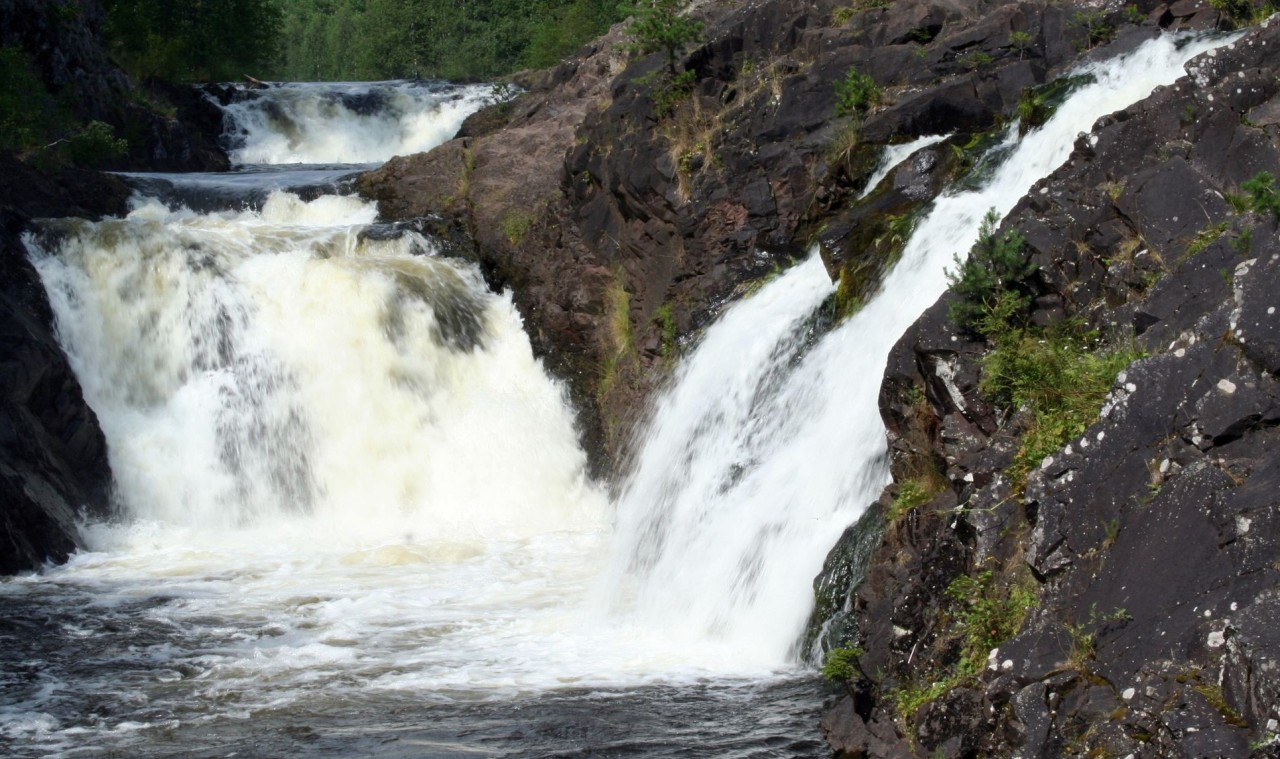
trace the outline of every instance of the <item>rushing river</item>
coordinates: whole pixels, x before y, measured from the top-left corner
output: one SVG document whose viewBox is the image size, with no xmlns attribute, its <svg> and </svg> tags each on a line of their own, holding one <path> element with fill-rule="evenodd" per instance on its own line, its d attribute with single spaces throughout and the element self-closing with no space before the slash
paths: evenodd
<svg viewBox="0 0 1280 759">
<path fill-rule="evenodd" d="M 812 315 L 833 289 L 816 258 L 796 267 L 723 314 L 684 362 L 649 423 L 635 473 L 614 504 L 588 476 L 564 390 L 535 361 L 509 295 L 489 293 L 473 268 L 435 255 L 431 239 L 376 225 L 376 207 L 342 193 L 351 170 L 443 141 L 484 98 L 483 89 L 414 84 L 286 86 L 252 94 L 226 111 L 239 169 L 226 175 L 132 175 L 140 196 L 125 220 L 51 220 L 27 241 L 57 314 L 60 335 L 109 442 L 118 518 L 84 527 L 90 548 L 62 567 L 0 583 L 0 751 L 11 756 L 413 756 L 816 757 L 826 755 L 816 727 L 824 690 L 796 650 L 824 553 L 886 483 L 884 434 L 876 410 L 876 390 L 891 343 L 945 287 L 944 267 L 971 244 L 988 207 L 1003 213 L 1066 158 L 1079 131 L 1181 74 L 1183 62 L 1211 45 L 1161 39 L 1126 57 L 1090 68 L 1095 80 L 1070 98 L 1047 125 L 1019 141 L 1011 130 L 1003 162 L 983 189 L 947 195 L 925 217 L 877 299 L 826 335 L 812 335 Z"/>
</svg>

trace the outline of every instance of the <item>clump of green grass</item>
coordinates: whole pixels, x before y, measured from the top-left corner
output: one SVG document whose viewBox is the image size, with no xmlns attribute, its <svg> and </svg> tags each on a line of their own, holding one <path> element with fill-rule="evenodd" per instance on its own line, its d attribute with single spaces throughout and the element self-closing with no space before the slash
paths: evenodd
<svg viewBox="0 0 1280 759">
<path fill-rule="evenodd" d="M 1277 190 L 1275 177 L 1269 172 L 1262 171 L 1256 174 L 1249 180 L 1243 183 L 1241 187 L 1247 194 L 1252 210 L 1271 213 L 1280 218 L 1280 194 Z"/>
<path fill-rule="evenodd" d="M 519 245 L 523 240 L 532 225 L 534 218 L 532 214 L 525 211 L 513 210 L 506 214 L 500 222 L 505 236 L 513 246 Z"/>
<path fill-rule="evenodd" d="M 994 349 L 984 357 L 981 389 L 995 404 L 1008 408 L 1025 408 L 1030 416 L 1020 449 L 1007 472 L 1015 493 L 1024 488 L 1027 475 L 1047 457 L 1084 432 L 1097 417 L 1098 411 L 1119 373 L 1142 354 L 1128 346 L 1104 346 L 1096 332 L 1084 329 L 1073 321 L 1049 328 L 1013 327 L 996 335 Z"/>
<path fill-rule="evenodd" d="M 882 93 L 871 76 L 860 72 L 855 68 L 850 68 L 844 79 L 837 82 L 835 86 L 836 94 L 836 115 L 841 116 L 851 116 L 863 114 L 870 108 L 880 102 Z"/>
<path fill-rule="evenodd" d="M 1255 2 L 1251 0 L 1209 0 L 1209 4 L 1214 8 L 1227 16 L 1238 26 L 1247 26 L 1257 24 L 1276 11 L 1276 5 L 1270 0 L 1262 2 Z"/>
<path fill-rule="evenodd" d="M 925 678 L 922 682 L 905 684 L 890 694 L 899 718 L 906 725 L 912 725 L 919 709 L 952 690 L 972 680 L 980 674 L 991 650 L 998 647 L 1018 633 L 1031 609 L 1039 605 L 1033 581 L 1013 581 L 1008 577 L 999 577 L 990 569 L 971 575 L 959 575 L 949 585 L 944 594 L 958 606 L 952 617 L 953 627 L 950 634 L 960 639 L 960 655 L 953 665 L 944 672 Z"/>
<path fill-rule="evenodd" d="M 1186 256 L 1192 256 L 1201 252 L 1214 242 L 1226 232 L 1229 226 L 1229 222 L 1221 222 L 1221 223 L 1209 226 L 1201 230 L 1192 240 L 1188 245 L 1186 252 Z"/>
<path fill-rule="evenodd" d="M 958 269 L 948 273 L 952 291 L 960 297 L 951 306 L 951 319 L 992 343 L 992 349 L 984 358 L 980 389 L 999 407 L 1028 410 L 1029 424 L 1020 449 L 1008 472 L 1015 492 L 1022 490 L 1027 475 L 1046 457 L 1083 432 L 1094 419 L 1117 374 L 1141 354 L 1129 347 L 1104 345 L 1099 334 L 1073 319 L 1050 327 L 1034 327 L 1027 322 L 1031 290 L 1030 277 L 1037 270 L 1024 251 L 1024 238 L 1015 230 L 996 235 L 997 216 L 993 211 L 984 219 L 979 238 L 967 259 L 957 258 Z"/>
</svg>

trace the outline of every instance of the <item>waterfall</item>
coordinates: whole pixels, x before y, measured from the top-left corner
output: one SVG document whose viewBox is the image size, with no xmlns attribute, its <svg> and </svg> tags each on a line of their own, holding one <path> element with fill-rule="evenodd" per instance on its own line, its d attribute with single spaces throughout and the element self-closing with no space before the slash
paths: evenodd
<svg viewBox="0 0 1280 759">
<path fill-rule="evenodd" d="M 509 297 L 489 294 L 475 269 L 433 256 L 430 241 L 410 232 L 390 241 L 361 235 L 376 209 L 359 199 L 328 196 L 310 202 L 276 191 L 262 210 L 198 214 L 146 202 L 122 220 L 54 222 L 30 245 L 56 311 L 61 338 L 108 438 L 119 499 L 131 519 L 199 530 L 210 541 L 248 527 L 305 521 L 312 541 L 359 542 L 413 537 L 417 541 L 522 538 L 564 530 L 597 529 L 604 515 L 603 503 L 585 479 L 585 462 L 563 394 L 535 360 Z"/>
<path fill-rule="evenodd" d="M 1126 107 L 1181 76 L 1188 60 L 1227 40 L 1162 37 L 1151 40 L 1132 53 L 1074 71 L 1093 79 L 1064 102 L 1048 123 L 1019 140 L 1016 124 L 1007 130 L 1002 148 L 1008 155 L 980 191 L 943 193 L 918 225 L 879 292 L 860 311 L 810 347 L 805 324 L 831 288 L 815 256 L 728 310 L 681 366 L 643 435 L 635 471 L 622 490 L 608 576 L 617 608 L 648 625 L 666 625 L 677 640 L 716 639 L 741 652 L 744 659 L 781 665 L 793 659 L 812 601 L 809 583 L 821 568 L 827 551 L 888 483 L 886 439 L 878 408 L 878 393 L 889 350 L 912 322 L 946 290 L 946 268 L 975 242 L 983 215 L 993 207 L 1002 218 L 1039 181 L 1065 162 L 1079 134 L 1088 131 L 1097 118 Z"/>
<path fill-rule="evenodd" d="M 423 152 L 452 138 L 466 117 L 493 99 L 493 88 L 486 85 L 459 86 L 442 82 L 404 81 L 368 83 L 294 83 L 273 85 L 265 89 L 239 89 L 233 102 L 224 106 L 225 138 L 229 143 L 233 164 L 366 164 L 386 161 L 394 156 Z"/>
<path fill-rule="evenodd" d="M 121 219 L 44 221 L 25 241 L 49 294 L 61 340 L 107 438 L 119 517 L 84 529 L 88 547 L 63 567 L 0 584 L 0 610 L 17 622 L 3 635 L 12 677 L 0 701 L 0 743 L 41 755 L 81 755 L 87 746 L 130 756 L 163 756 L 233 736 L 240 752 L 463 755 L 575 742 L 583 725 L 648 719 L 649 733 L 610 747 L 674 757 L 715 730 L 717 756 L 759 756 L 755 748 L 811 729 L 816 701 L 811 680 L 779 682 L 797 671 L 796 645 L 812 603 L 810 585 L 832 543 L 888 482 L 886 446 L 876 400 L 888 351 L 912 321 L 943 292 L 952 255 L 968 249 L 988 208 L 1003 214 L 1064 160 L 1093 121 L 1176 79 L 1189 58 L 1220 43 L 1160 38 L 1118 59 L 1085 67 L 1093 82 L 1075 92 L 1041 130 L 1004 135 L 1003 160 L 979 190 L 946 193 L 924 215 L 878 293 L 853 317 L 834 325 L 831 281 L 814 255 L 723 312 L 680 365 L 644 431 L 634 471 L 612 505 L 589 479 L 565 393 L 536 360 L 509 295 L 489 292 L 473 265 L 439 256 L 431 239 L 376 223 L 376 208 L 356 198 L 284 191 L 277 180 L 309 171 L 256 168 L 193 183 L 248 183 L 262 198 L 250 204 L 212 202 L 204 213 L 150 197 Z M 243 161 L 374 160 L 347 148 L 361 140 L 359 119 L 396 110 L 323 95 L 305 109 L 284 97 L 290 86 L 258 94 L 263 139 L 244 126 Z M 354 140 L 322 151 L 294 108 L 332 112 Z M 470 90 L 439 90 L 440 102 L 463 109 Z M 418 102 L 435 119 L 453 118 L 429 98 Z M 388 98 L 420 88 L 397 82 Z"/>
</svg>

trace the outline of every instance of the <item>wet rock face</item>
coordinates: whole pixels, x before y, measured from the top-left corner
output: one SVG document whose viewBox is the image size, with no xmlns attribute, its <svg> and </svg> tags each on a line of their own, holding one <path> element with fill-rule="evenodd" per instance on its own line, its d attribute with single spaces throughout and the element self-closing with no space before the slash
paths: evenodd
<svg viewBox="0 0 1280 759">
<path fill-rule="evenodd" d="M 1037 324 L 1075 315 L 1117 342 L 1131 340 L 1145 355 L 1121 373 L 1092 426 L 1030 472 L 1023 494 L 1012 493 L 1006 471 L 1028 422 L 1015 410 L 994 410 L 979 389 L 986 344 L 956 331 L 947 318 L 947 295 L 904 336 L 891 357 L 881 398 L 899 473 L 922 446 L 951 483 L 945 494 L 890 525 L 853 605 L 868 668 L 881 673 L 862 724 L 832 737 L 833 747 L 860 741 L 870 757 L 917 750 L 949 755 L 1197 757 L 1274 755 L 1280 719 L 1280 595 L 1280 360 L 1280 215 L 1249 208 L 1242 186 L 1260 171 L 1280 168 L 1280 129 L 1266 116 L 1280 99 L 1280 28 L 1272 25 L 1191 64 L 1187 77 L 1123 112 L 1103 119 L 1066 165 L 1025 198 L 1003 226 L 1022 231 L 1038 265 Z M 987 570 L 1030 578 L 1038 601 L 1018 633 L 992 651 L 986 670 L 967 676 L 911 716 L 894 712 L 893 691 L 956 666 L 952 628 L 958 605 L 945 591 L 955 577 Z M 920 546 L 952 544 L 952 567 L 938 571 L 919 561 Z M 890 750 L 871 750 L 870 726 L 894 722 L 901 740 Z M 928 415 L 910 411 L 911 387 L 927 401 Z"/>
<path fill-rule="evenodd" d="M 86 514 L 105 515 L 110 478 L 104 438 L 93 413 L 85 403 L 77 381 L 53 334 L 52 317 L 41 282 L 28 261 L 19 237 L 25 219 L 12 211 L 0 211 L 0 372 L 0 512 L 0 575 L 32 570 L 48 562 L 62 562 L 80 543 L 75 521 Z"/>
</svg>

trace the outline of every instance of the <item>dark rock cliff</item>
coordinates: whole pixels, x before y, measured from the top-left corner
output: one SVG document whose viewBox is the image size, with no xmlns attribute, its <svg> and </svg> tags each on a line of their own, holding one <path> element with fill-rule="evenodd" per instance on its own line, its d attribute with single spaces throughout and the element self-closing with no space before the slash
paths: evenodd
<svg viewBox="0 0 1280 759">
<path fill-rule="evenodd" d="M 128 190 L 119 180 L 95 172 L 70 170 L 50 176 L 0 154 L 0 575 L 35 569 L 49 561 L 62 562 L 80 543 L 75 521 L 87 514 L 106 514 L 110 480 L 105 439 L 54 334 L 53 318 L 44 289 L 20 239 L 31 216 L 99 215 L 124 213 Z"/>
<path fill-rule="evenodd" d="M 1098 124 L 1096 142 L 1081 140 L 1067 165 L 1040 184 L 1003 223 L 1022 232 L 1037 268 L 1034 322 L 1080 318 L 1114 344 L 1130 340 L 1144 356 L 1123 371 L 1089 429 L 1032 469 L 1019 493 L 1009 472 L 1033 422 L 1016 409 L 1000 409 L 979 384 L 992 346 L 954 327 L 945 296 L 902 338 L 891 359 L 880 399 L 894 448 L 896 484 L 882 499 L 886 508 L 925 460 L 945 476 L 935 498 L 891 520 L 851 603 L 863 677 L 823 720 L 831 745 L 845 756 L 1093 756 L 1184 757 L 1274 756 L 1280 718 L 1280 496 L 1276 447 L 1280 405 L 1280 318 L 1276 311 L 1280 216 L 1241 188 L 1259 173 L 1280 168 L 1280 28 L 1274 24 L 1192 64 L 1190 76 Z M 1008 608 L 1018 598 L 1026 618 L 989 652 L 980 671 L 965 671 L 966 626 L 980 609 Z"/>
</svg>

